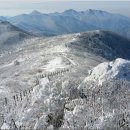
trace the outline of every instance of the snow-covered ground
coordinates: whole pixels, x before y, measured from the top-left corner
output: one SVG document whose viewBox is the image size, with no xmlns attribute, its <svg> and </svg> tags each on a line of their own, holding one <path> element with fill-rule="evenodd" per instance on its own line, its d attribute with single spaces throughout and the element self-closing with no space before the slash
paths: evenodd
<svg viewBox="0 0 130 130">
<path fill-rule="evenodd" d="M 55 129 L 62 128 L 72 130 L 78 129 L 79 130 L 83 129 L 87 130 L 94 130 L 98 128 L 102 130 L 112 124 L 110 128 L 111 130 L 116 128 L 119 129 L 119 127 L 116 127 L 115 119 L 118 115 L 119 109 L 124 110 L 121 108 L 127 101 L 128 105 L 127 108 L 130 108 L 129 101 L 130 101 L 129 96 L 130 92 L 129 92 L 130 68 L 130 61 L 119 58 L 111 62 L 108 62 L 107 59 L 89 52 L 85 50 L 81 43 L 80 48 L 73 47 L 72 49 L 71 43 L 76 41 L 78 36 L 81 34 L 73 34 L 71 35 L 60 36 L 48 38 L 36 38 L 31 40 L 27 40 L 25 43 L 9 53 L 4 53 L 0 58 L 0 105 L 0 124 L 0 128 L 5 129 L 11 128 L 32 129 Z M 125 109 L 125 111 L 120 111 L 122 115 L 122 113 L 129 110 Z M 101 91 L 105 94 L 101 97 Z M 125 92 L 126 96 L 127 97 L 123 97 Z M 109 80 L 113 80 L 113 82 L 109 82 Z M 98 30 L 96 33 L 100 33 Z M 123 81 L 117 81 L 119 80 L 125 80 Z M 121 102 L 123 105 L 120 106 Z"/>
</svg>

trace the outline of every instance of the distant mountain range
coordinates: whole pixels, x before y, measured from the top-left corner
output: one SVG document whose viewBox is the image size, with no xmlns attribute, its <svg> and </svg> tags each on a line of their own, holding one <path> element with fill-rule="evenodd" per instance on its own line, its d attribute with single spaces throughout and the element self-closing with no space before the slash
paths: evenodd
<svg viewBox="0 0 130 130">
<path fill-rule="evenodd" d="M 107 30 L 115 32 L 127 37 L 130 37 L 130 18 L 119 14 L 114 14 L 107 12 L 99 10 L 94 10 L 90 9 L 86 11 L 80 11 L 80 12 L 70 9 L 71 10 L 67 10 L 61 13 L 54 13 L 44 14 L 40 12 L 36 11 L 31 12 L 33 13 L 27 14 L 23 14 L 8 18 L 0 17 L 1 20 L 6 20 L 13 24 L 14 25 L 22 29 L 35 34 L 43 36 L 43 35 L 47 36 L 51 36 L 55 35 L 80 32 L 88 31 L 92 30 L 99 29 Z"/>
</svg>

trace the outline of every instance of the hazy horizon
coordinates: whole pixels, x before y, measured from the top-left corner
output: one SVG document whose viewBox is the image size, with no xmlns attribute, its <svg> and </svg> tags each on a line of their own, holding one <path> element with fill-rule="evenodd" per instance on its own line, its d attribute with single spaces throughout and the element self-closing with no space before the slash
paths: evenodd
<svg viewBox="0 0 130 130">
<path fill-rule="evenodd" d="M 60 0 L 55 1 L 39 0 L 27 0 L 29 1 L 21 0 L 0 0 L 1 4 L 0 5 L 0 16 L 13 16 L 25 13 L 27 14 L 33 11 L 34 10 L 41 11 L 39 12 L 45 13 L 62 12 L 69 9 L 73 9 L 79 11 L 84 11 L 90 9 L 101 10 L 113 13 L 121 14 L 126 16 L 130 17 L 130 1 L 86 1 L 88 0 L 81 1 L 77 0 L 73 1 L 66 0 L 68 1 L 58 1 Z M 8 3 L 12 2 L 11 3 L 11 4 Z"/>
</svg>

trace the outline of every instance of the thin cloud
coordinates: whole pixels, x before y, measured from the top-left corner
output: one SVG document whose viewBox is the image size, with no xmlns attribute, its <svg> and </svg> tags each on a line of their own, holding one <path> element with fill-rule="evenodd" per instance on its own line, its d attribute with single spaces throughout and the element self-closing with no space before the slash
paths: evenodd
<svg viewBox="0 0 130 130">
<path fill-rule="evenodd" d="M 68 9 L 74 9 L 80 11 L 82 10 L 93 9 L 103 10 L 114 13 L 119 13 L 125 15 L 130 16 L 129 11 L 130 13 L 130 1 L 111 1 L 113 0 L 105 1 L 101 1 L 93 0 L 95 1 L 81 0 L 83 1 L 77 0 L 57 0 L 22 0 L 0 0 L 0 16 L 12 16 L 17 15 L 23 13 L 29 13 L 34 10 L 36 10 L 40 11 L 44 13 L 57 12 L 61 12 Z M 10 3 L 12 4 L 9 4 Z"/>
</svg>

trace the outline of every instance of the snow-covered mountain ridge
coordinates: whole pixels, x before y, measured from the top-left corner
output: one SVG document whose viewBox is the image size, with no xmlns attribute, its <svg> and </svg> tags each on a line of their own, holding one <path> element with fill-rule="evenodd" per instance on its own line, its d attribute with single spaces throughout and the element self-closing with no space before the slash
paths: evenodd
<svg viewBox="0 0 130 130">
<path fill-rule="evenodd" d="M 27 32 L 22 30 L 22 29 L 19 28 L 13 25 L 6 21 L 0 21 L 0 51 L 3 51 L 4 49 L 8 50 L 14 46 L 27 39 L 34 37 L 34 36 Z"/>
<path fill-rule="evenodd" d="M 54 13 L 46 14 L 36 11 L 31 12 L 33 13 L 27 14 L 23 14 L 12 17 L 5 19 L 7 20 L 14 25 L 29 32 L 44 36 L 50 36 L 62 34 L 74 33 L 87 31 L 91 30 L 100 29 L 112 31 L 120 34 L 124 36 L 129 38 L 130 32 L 130 18 L 119 14 L 113 14 L 105 11 L 99 10 L 95 10 L 91 9 L 84 11 L 77 11 L 70 9 L 71 10 L 67 10 L 61 13 Z"/>
</svg>

